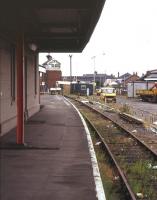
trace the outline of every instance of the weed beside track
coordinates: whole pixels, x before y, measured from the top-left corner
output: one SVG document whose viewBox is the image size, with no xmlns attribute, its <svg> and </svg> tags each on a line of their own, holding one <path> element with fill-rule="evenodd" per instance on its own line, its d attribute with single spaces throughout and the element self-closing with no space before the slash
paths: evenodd
<svg viewBox="0 0 157 200">
<path fill-rule="evenodd" d="M 105 118 L 100 114 L 92 110 L 84 105 L 74 101 L 72 102 L 78 107 L 81 112 L 93 125 L 100 134 L 103 139 L 107 144 L 124 175 L 125 176 L 130 187 L 137 199 L 150 200 L 157 200 L 157 191 L 156 193 L 157 185 L 157 158 L 145 147 L 141 144 L 133 137 L 129 133 L 118 127 L 111 121 Z M 111 176 L 114 174 L 108 172 Z M 99 142 L 102 143 L 101 139 Z M 104 163 L 106 162 L 104 158 Z"/>
</svg>

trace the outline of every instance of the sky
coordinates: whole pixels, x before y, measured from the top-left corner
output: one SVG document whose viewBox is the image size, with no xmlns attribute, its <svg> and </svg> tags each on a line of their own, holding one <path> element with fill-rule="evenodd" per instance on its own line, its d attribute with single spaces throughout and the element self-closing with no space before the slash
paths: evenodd
<svg viewBox="0 0 157 200">
<path fill-rule="evenodd" d="M 72 53 L 72 75 L 75 76 L 97 72 L 98 73 L 104 73 L 117 75 L 119 71 L 120 75 L 121 75 L 127 72 L 132 73 L 136 72 L 140 75 L 145 72 L 149 70 L 157 69 L 157 0 L 106 0 L 101 16 L 91 37 L 90 40 L 84 49 L 82 53 Z M 51 52 L 50 55 L 61 63 L 61 68 L 63 76 L 66 76 L 70 75 L 70 64 L 69 53 L 56 53 Z M 46 57 L 47 53 L 43 53 L 39 55 L 39 65 L 46 61 Z M 95 56 L 95 65 L 94 60 L 93 56 Z"/>
</svg>

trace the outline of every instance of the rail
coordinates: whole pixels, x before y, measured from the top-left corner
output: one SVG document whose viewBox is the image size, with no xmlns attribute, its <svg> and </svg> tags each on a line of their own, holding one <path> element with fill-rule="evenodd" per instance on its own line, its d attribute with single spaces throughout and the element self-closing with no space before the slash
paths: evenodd
<svg viewBox="0 0 157 200">
<path fill-rule="evenodd" d="M 141 148 L 143 148 L 147 151 L 149 151 L 152 156 L 153 154 L 153 157 L 156 161 L 157 156 L 157 152 L 150 148 L 150 146 L 146 144 L 136 136 L 131 132 L 133 131 L 128 130 L 128 127 L 123 124 L 125 123 L 119 123 L 117 120 L 113 119 L 113 114 L 118 115 L 114 110 L 112 114 L 109 112 L 107 112 L 101 109 L 99 110 L 93 106 L 97 105 L 100 109 L 100 105 L 94 102 L 82 101 L 84 102 L 80 101 L 77 100 L 77 102 L 82 105 L 83 105 L 96 113 L 97 113 L 103 117 L 110 120 L 111 121 L 126 132 L 138 143 L 144 147 Z M 124 174 L 121 168 L 118 164 L 110 148 L 112 146 L 112 142 L 111 145 L 111 146 L 107 144 L 99 131 L 92 123 L 87 117 L 85 117 L 89 123 L 93 128 L 101 140 L 101 141 L 105 147 L 113 161 L 120 175 L 120 176 L 124 183 L 126 187 L 130 197 L 134 200 L 138 199 L 138 197 L 136 198 L 135 194 L 130 187 L 130 186 L 126 177 L 125 172 Z M 135 154 L 136 154 L 136 150 L 137 148 L 136 143 L 135 141 L 135 146 L 133 146 Z M 140 124 L 139 122 L 140 126 L 142 123 L 143 122 L 139 120 Z M 133 123 L 138 121 L 134 121 L 133 119 Z M 76 100 L 76 99 L 71 98 L 74 100 Z M 137 194 L 140 195 L 141 195 L 141 193 Z M 148 198 L 144 198 L 142 199 L 146 199 Z M 104 108 L 106 109 L 105 106 Z M 109 109 L 111 108 L 106 108 Z"/>
</svg>

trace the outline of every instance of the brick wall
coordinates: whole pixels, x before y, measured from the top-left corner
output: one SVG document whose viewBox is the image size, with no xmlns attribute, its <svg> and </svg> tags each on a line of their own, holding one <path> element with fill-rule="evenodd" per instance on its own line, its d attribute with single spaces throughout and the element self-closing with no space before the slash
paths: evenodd
<svg viewBox="0 0 157 200">
<path fill-rule="evenodd" d="M 46 73 L 46 84 L 48 88 L 55 87 L 56 85 L 56 81 L 61 81 L 62 74 L 60 70 L 59 71 L 51 70 L 47 70 Z"/>
</svg>

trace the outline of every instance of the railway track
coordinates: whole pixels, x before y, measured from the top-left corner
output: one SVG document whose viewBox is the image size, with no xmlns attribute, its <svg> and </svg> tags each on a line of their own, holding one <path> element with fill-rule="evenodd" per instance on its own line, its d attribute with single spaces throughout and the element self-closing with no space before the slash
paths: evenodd
<svg viewBox="0 0 157 200">
<path fill-rule="evenodd" d="M 140 199 L 147 200 L 157 200 L 157 155 L 155 151 L 154 151 L 132 134 L 132 132 L 128 131 L 124 125 L 125 119 L 121 119 L 121 123 L 119 124 L 116 119 L 111 121 L 111 115 L 114 113 L 108 113 L 108 118 L 106 118 L 106 115 L 97 108 L 92 104 L 79 102 L 74 100 L 71 100 L 76 106 L 80 111 L 93 129 L 96 132 L 99 139 L 99 144 L 107 151 L 111 158 L 118 171 L 119 176 L 123 182 L 128 194 L 127 200 L 131 199 L 134 200 Z M 133 126 L 137 127 L 139 125 L 132 123 Z"/>
</svg>

